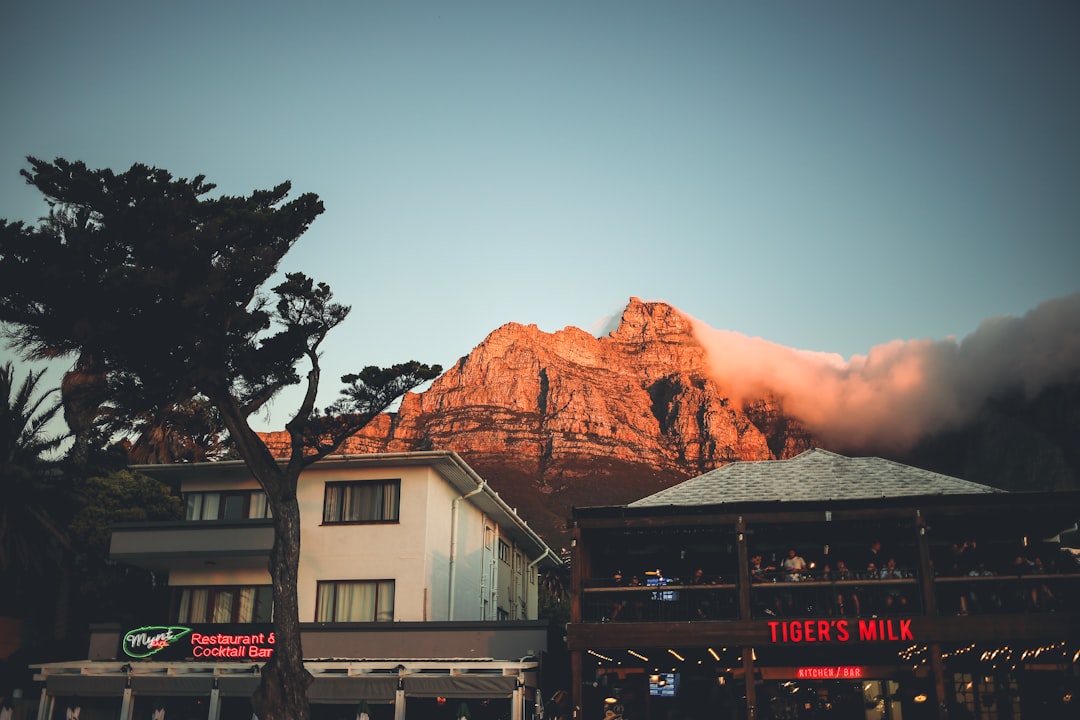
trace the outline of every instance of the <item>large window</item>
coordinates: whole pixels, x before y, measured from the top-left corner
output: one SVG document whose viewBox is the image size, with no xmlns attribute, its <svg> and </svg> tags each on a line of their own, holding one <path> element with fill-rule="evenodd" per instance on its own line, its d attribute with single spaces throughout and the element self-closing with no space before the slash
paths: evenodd
<svg viewBox="0 0 1080 720">
<path fill-rule="evenodd" d="M 176 589 L 177 599 L 177 621 L 184 623 L 267 623 L 272 621 L 272 586 L 267 586 L 231 587 L 182 587 Z"/>
<path fill-rule="evenodd" d="M 394 580 L 379 580 L 377 581 L 343 581 L 319 582 L 317 588 L 316 622 L 392 622 L 394 618 L 394 606 L 395 584 Z"/>
<path fill-rule="evenodd" d="M 325 489 L 323 522 L 327 524 L 336 523 L 352 523 L 397 522 L 399 518 L 400 496 L 400 480 L 387 480 L 327 483 Z"/>
<path fill-rule="evenodd" d="M 186 520 L 234 520 L 264 518 L 271 517 L 265 493 L 261 491 L 224 491 L 222 492 L 190 492 L 185 494 L 186 502 Z"/>
</svg>

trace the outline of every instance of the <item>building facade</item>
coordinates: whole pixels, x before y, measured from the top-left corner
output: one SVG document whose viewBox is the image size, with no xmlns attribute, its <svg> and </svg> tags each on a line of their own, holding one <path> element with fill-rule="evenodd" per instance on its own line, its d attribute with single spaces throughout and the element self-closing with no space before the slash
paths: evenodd
<svg viewBox="0 0 1080 720">
<path fill-rule="evenodd" d="M 819 718 L 908 720 L 958 718 L 1001 720 L 1080 717 L 1080 575 L 1067 539 L 1080 518 L 1080 492 L 1010 493 L 875 458 L 851 458 L 813 449 L 791 460 L 733 463 L 628 505 L 575 509 L 572 528 L 573 604 L 567 635 L 579 716 L 601 718 L 608 709 L 635 720 L 668 718 Z"/>
<path fill-rule="evenodd" d="M 298 594 L 305 657 L 316 680 L 310 692 L 315 718 L 355 717 L 345 710 L 365 701 L 373 719 L 453 713 L 461 702 L 473 703 L 473 717 L 504 712 L 520 718 L 536 703 L 541 659 L 547 648 L 547 624 L 538 620 L 538 574 L 561 561 L 513 510 L 454 452 L 421 452 L 328 457 L 302 473 L 297 493 L 301 514 L 301 551 Z M 91 641 L 90 662 L 43 665 L 38 676 L 44 683 L 39 719 L 63 718 L 72 702 L 80 703 L 80 717 L 150 717 L 154 703 L 163 703 L 166 711 L 210 719 L 251 714 L 247 700 L 258 679 L 257 667 L 273 654 L 272 595 L 267 560 L 274 536 L 265 496 L 242 461 L 138 467 L 180 490 L 186 507 L 184 521 L 124 524 L 113 529 L 110 558 L 167 574 L 171 597 L 170 613 L 154 625 L 135 628 L 100 628 Z"/>
</svg>

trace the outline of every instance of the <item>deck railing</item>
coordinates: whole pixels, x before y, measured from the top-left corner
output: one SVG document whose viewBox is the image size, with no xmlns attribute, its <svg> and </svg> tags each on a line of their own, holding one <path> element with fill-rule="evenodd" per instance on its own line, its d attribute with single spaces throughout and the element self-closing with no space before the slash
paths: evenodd
<svg viewBox="0 0 1080 720">
<path fill-rule="evenodd" d="M 925 614 L 920 579 L 912 576 L 895 579 L 865 578 L 829 580 L 807 575 L 793 581 L 781 573 L 750 584 L 751 618 L 788 617 L 857 617 Z M 729 621 L 738 620 L 738 585 L 734 583 L 683 584 L 676 580 L 664 584 L 632 586 L 617 585 L 606 579 L 586 580 L 582 601 L 582 621 L 587 623 L 614 622 Z M 1039 612 L 1080 612 L 1080 573 L 1027 575 L 953 576 L 933 578 L 933 593 L 938 615 Z"/>
</svg>

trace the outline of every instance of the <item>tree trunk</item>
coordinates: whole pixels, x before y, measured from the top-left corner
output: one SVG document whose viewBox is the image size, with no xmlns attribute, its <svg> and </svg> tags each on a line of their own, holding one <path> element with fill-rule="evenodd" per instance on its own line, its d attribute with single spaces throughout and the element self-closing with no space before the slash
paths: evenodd
<svg viewBox="0 0 1080 720">
<path fill-rule="evenodd" d="M 251 700 L 259 720 L 309 720 L 307 690 L 313 679 L 304 666 L 298 612 L 298 574 L 300 551 L 300 517 L 298 504 L 294 492 L 281 499 L 270 499 L 275 529 L 275 538 L 269 562 L 269 569 L 273 583 L 274 611 L 274 653 L 261 670 L 262 681 Z"/>
</svg>

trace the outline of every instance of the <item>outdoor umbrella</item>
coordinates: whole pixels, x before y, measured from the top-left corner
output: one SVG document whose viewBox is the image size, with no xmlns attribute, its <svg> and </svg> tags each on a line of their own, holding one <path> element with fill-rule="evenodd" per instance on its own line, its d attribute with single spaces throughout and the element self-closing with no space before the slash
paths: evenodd
<svg viewBox="0 0 1080 720">
<path fill-rule="evenodd" d="M 471 715 L 467 705 L 464 701 L 459 704 L 456 716 L 458 720 L 471 720 Z"/>
<path fill-rule="evenodd" d="M 370 720 L 370 712 L 368 704 L 366 700 L 361 700 L 357 707 L 357 720 Z"/>
</svg>

